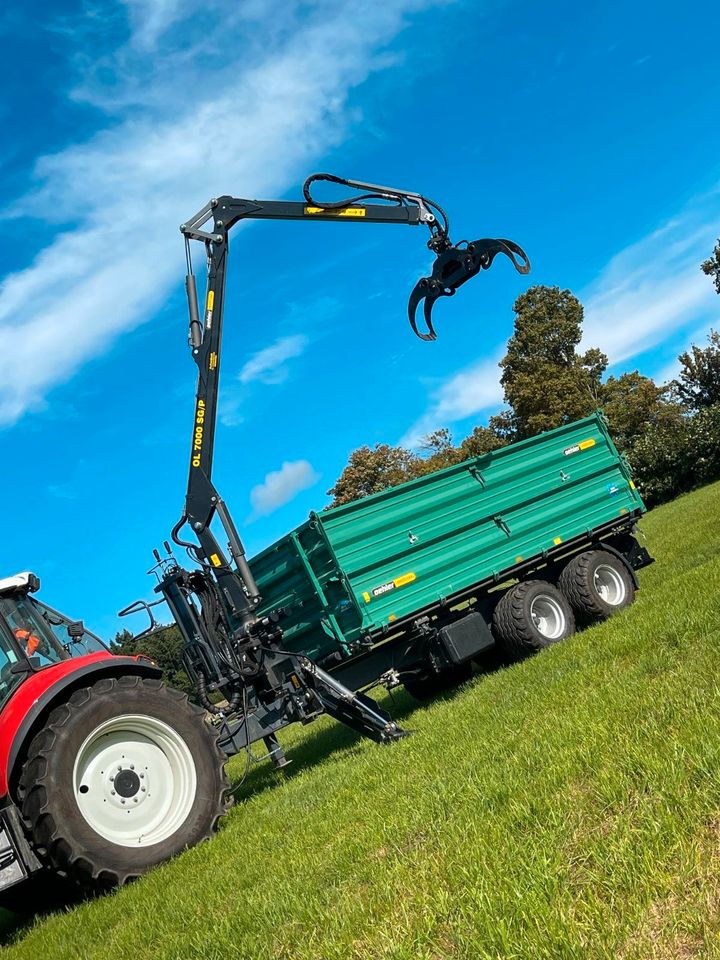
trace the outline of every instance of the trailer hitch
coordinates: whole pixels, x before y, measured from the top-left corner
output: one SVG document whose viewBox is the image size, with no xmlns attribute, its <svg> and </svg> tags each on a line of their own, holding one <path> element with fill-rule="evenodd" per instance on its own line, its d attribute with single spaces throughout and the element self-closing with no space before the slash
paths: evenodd
<svg viewBox="0 0 720 960">
<path fill-rule="evenodd" d="M 427 245 L 437 253 L 430 276 L 421 278 L 412 291 L 408 306 L 408 315 L 412 331 L 423 341 L 435 341 L 437 337 L 432 321 L 432 309 L 438 298 L 453 296 L 459 287 L 483 269 L 489 269 L 497 253 L 502 253 L 510 259 L 519 274 L 528 274 L 531 268 L 529 258 L 520 246 L 509 240 L 485 238 L 472 242 L 462 241 L 456 245 L 451 243 L 445 234 L 436 234 Z M 424 299 L 424 318 L 428 333 L 420 331 L 417 326 L 416 314 L 418 306 Z"/>
</svg>

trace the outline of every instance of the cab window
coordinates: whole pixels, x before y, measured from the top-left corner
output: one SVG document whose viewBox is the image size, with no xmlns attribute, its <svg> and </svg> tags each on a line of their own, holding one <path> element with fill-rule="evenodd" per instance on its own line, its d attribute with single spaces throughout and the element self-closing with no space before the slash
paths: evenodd
<svg viewBox="0 0 720 960">
<path fill-rule="evenodd" d="M 15 640 L 0 619 L 0 707 L 3 706 L 15 688 L 21 683 L 24 678 L 22 674 L 12 672 L 12 667 L 21 660 Z"/>
<path fill-rule="evenodd" d="M 108 651 L 106 645 L 95 635 L 91 633 L 86 629 L 81 637 L 70 637 L 67 627 L 74 622 L 41 602 L 32 600 L 41 613 L 45 621 L 59 643 L 74 657 L 101 651 Z"/>
<path fill-rule="evenodd" d="M 44 616 L 38 604 L 25 595 L 20 597 L 0 597 L 0 612 L 20 649 L 35 667 L 42 667 L 68 659 L 71 654 L 57 638 Z"/>
</svg>

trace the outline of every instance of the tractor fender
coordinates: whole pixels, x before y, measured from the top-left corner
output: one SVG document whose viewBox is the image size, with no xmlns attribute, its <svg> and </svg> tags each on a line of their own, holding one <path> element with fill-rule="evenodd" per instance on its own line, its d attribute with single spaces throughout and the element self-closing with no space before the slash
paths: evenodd
<svg viewBox="0 0 720 960">
<path fill-rule="evenodd" d="M 161 671 L 151 659 L 141 656 L 118 656 L 102 651 L 64 661 L 39 670 L 27 678 L 13 694 L 0 715 L 0 798 L 5 797 L 19 772 L 19 763 L 25 748 L 41 727 L 44 717 L 59 702 L 67 698 L 73 690 L 109 676 L 132 675 L 151 677 L 161 677 Z"/>
</svg>

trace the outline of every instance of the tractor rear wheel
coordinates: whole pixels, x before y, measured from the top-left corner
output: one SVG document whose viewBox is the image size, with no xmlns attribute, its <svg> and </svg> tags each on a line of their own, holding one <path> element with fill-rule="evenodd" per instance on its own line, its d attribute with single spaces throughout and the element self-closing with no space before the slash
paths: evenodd
<svg viewBox="0 0 720 960">
<path fill-rule="evenodd" d="M 198 842 L 212 836 L 227 807 L 228 782 L 215 732 L 204 722 L 203 711 L 189 704 L 186 696 L 155 679 L 125 676 L 99 680 L 93 686 L 76 690 L 67 701 L 53 710 L 43 730 L 32 741 L 21 779 L 22 814 L 29 827 L 38 855 L 52 868 L 63 873 L 87 889 L 102 890 L 120 886 Z"/>
</svg>

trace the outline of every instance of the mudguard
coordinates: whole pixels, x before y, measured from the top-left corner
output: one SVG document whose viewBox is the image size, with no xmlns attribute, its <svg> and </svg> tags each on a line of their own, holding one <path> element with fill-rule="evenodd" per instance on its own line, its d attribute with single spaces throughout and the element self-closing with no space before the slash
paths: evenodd
<svg viewBox="0 0 720 960">
<path fill-rule="evenodd" d="M 0 799 L 6 796 L 14 777 L 19 771 L 15 769 L 24 747 L 39 728 L 42 718 L 55 702 L 70 694 L 74 688 L 87 685 L 102 677 L 126 674 L 159 677 L 162 671 L 153 662 L 144 656 L 116 656 L 104 651 L 101 651 L 61 662 L 34 672 L 19 686 L 0 713 Z"/>
</svg>

